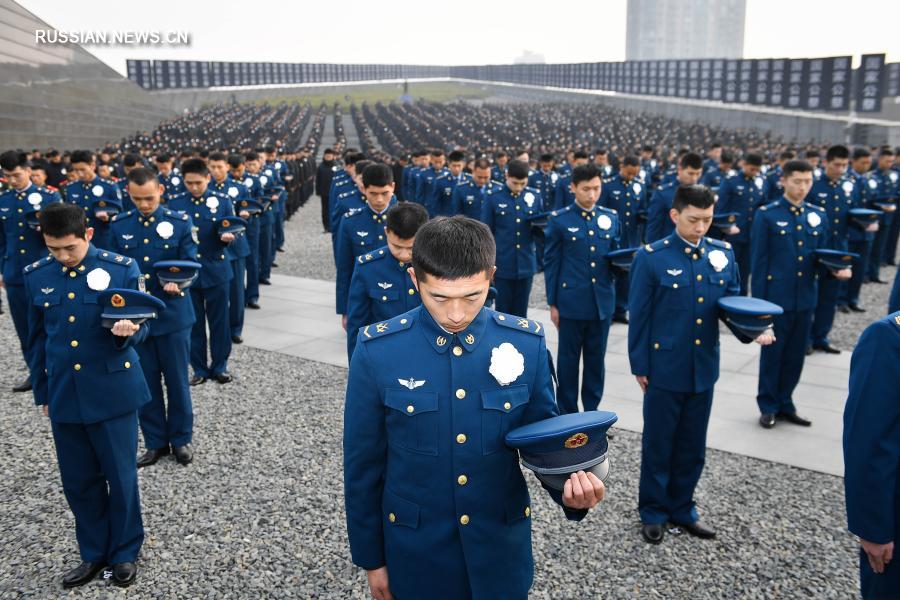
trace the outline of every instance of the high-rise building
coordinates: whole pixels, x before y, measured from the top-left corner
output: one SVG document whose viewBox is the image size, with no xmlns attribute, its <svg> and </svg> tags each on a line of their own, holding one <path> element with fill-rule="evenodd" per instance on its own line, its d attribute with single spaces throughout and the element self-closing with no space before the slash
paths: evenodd
<svg viewBox="0 0 900 600">
<path fill-rule="evenodd" d="M 742 58 L 743 50 L 746 0 L 628 0 L 627 21 L 626 60 L 688 59 L 703 58 Z"/>
</svg>

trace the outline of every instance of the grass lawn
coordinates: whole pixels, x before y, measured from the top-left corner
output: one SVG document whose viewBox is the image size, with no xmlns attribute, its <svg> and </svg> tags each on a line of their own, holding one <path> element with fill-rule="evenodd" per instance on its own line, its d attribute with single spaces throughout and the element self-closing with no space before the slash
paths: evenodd
<svg viewBox="0 0 900 600">
<path fill-rule="evenodd" d="M 358 104 L 365 102 L 372 104 L 377 102 L 388 103 L 399 99 L 403 92 L 403 84 L 377 84 L 372 85 L 348 86 L 324 90 L 318 89 L 297 89 L 296 92 L 277 97 L 260 100 L 259 103 L 274 104 L 297 101 L 317 106 L 324 102 L 329 106 L 337 102 L 346 108 L 352 103 Z M 409 94 L 414 100 L 422 99 L 437 102 L 445 102 L 460 98 L 483 98 L 488 96 L 488 92 L 477 85 L 467 85 L 454 82 L 411 82 L 409 86 Z"/>
</svg>

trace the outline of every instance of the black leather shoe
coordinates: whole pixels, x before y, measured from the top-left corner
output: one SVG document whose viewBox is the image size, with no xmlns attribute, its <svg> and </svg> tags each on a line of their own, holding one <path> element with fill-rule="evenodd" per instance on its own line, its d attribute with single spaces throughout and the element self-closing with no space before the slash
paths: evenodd
<svg viewBox="0 0 900 600">
<path fill-rule="evenodd" d="M 241 344 L 243 343 L 243 339 L 242 337 L 237 335 L 234 335 L 230 338 L 232 339 L 232 343 L 237 344 Z"/>
<path fill-rule="evenodd" d="M 221 384 L 225 384 L 229 383 L 233 381 L 233 376 L 229 373 L 225 372 L 223 373 L 215 374 L 212 378 L 216 381 Z"/>
<path fill-rule="evenodd" d="M 760 424 L 763 428 L 770 429 L 774 427 L 776 422 L 775 414 L 771 413 L 765 413 L 760 416 L 759 421 Z"/>
<path fill-rule="evenodd" d="M 277 263 L 273 262 L 272 264 L 271 262 L 271 267 L 274 268 L 278 268 L 279 265 Z"/>
<path fill-rule="evenodd" d="M 153 465 L 162 457 L 170 454 L 170 449 L 168 445 L 163 448 L 155 449 L 148 449 L 137 461 L 137 468 L 141 468 Z"/>
<path fill-rule="evenodd" d="M 625 315 L 614 315 L 612 319 L 613 323 L 628 324 L 629 322 L 629 318 Z"/>
<path fill-rule="evenodd" d="M 850 303 L 852 304 L 848 304 L 848 307 L 850 311 L 861 313 L 867 312 L 866 309 L 856 304 Z"/>
<path fill-rule="evenodd" d="M 283 248 L 277 248 L 276 251 L 279 252 L 284 253 L 285 251 L 285 249 Z"/>
<path fill-rule="evenodd" d="M 246 308 L 252 309 L 254 310 L 258 310 L 262 307 L 256 302 L 254 301 L 250 301 L 246 303 Z"/>
<path fill-rule="evenodd" d="M 262 285 L 271 285 L 271 284 L 270 280 L 266 279 L 260 279 L 259 282 Z"/>
<path fill-rule="evenodd" d="M 815 351 L 813 347 L 811 346 L 807 346 L 805 350 L 805 355 L 808 356 L 812 355 L 814 352 Z"/>
<path fill-rule="evenodd" d="M 12 388 L 13 392 L 26 392 L 32 390 L 32 385 L 30 379 L 27 377 L 21 381 Z"/>
<path fill-rule="evenodd" d="M 846 305 L 841 305 L 837 306 L 837 311 L 843 314 L 848 314 L 851 312 L 849 307 Z"/>
<path fill-rule="evenodd" d="M 79 566 L 66 573 L 62 579 L 63 588 L 71 588 L 83 585 L 93 580 L 106 566 L 103 562 L 99 563 L 82 562 Z"/>
<path fill-rule="evenodd" d="M 118 587 L 128 587 L 136 580 L 137 570 L 135 563 L 131 562 L 126 562 L 113 565 L 112 570 L 112 583 Z"/>
<path fill-rule="evenodd" d="M 691 535 L 703 539 L 712 539 L 716 537 L 716 533 L 713 529 L 706 525 L 702 521 L 698 520 L 690 524 L 680 524 L 676 523 L 677 526 Z"/>
<path fill-rule="evenodd" d="M 887 284 L 888 282 L 889 281 L 883 280 L 879 278 L 871 278 L 868 280 L 870 283 L 883 284 Z"/>
<path fill-rule="evenodd" d="M 794 413 L 781 412 L 777 415 L 779 419 L 786 421 L 795 425 L 806 427 L 811 426 L 811 421 L 803 418 Z"/>
<path fill-rule="evenodd" d="M 202 384 L 206 382 L 207 378 L 198 375 L 194 375 L 189 381 L 189 386 L 194 386 Z"/>
<path fill-rule="evenodd" d="M 645 523 L 642 524 L 641 533 L 645 541 L 651 544 L 658 544 L 662 542 L 665 532 L 663 524 L 651 524 Z"/>
<path fill-rule="evenodd" d="M 827 343 L 825 344 L 817 344 L 813 346 L 814 349 L 829 354 L 840 354 L 842 351 L 834 347 Z"/>
<path fill-rule="evenodd" d="M 177 462 L 182 465 L 187 465 L 191 463 L 193 459 L 193 452 L 192 445 L 189 443 L 182 446 L 174 446 L 172 450 Z"/>
</svg>

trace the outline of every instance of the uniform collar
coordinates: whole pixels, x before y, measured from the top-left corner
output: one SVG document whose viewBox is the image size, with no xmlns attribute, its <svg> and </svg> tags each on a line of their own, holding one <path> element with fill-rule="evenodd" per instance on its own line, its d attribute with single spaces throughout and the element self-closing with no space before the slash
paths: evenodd
<svg viewBox="0 0 900 600">
<path fill-rule="evenodd" d="M 677 231 L 674 231 L 665 239 L 664 244 L 665 244 L 676 249 L 678 253 L 689 255 L 703 255 L 707 252 L 706 245 L 706 241 L 705 237 L 701 238 L 696 247 L 692 246 L 677 233 Z"/>
<path fill-rule="evenodd" d="M 89 182 L 81 182 L 84 189 L 87 189 L 91 187 L 100 183 L 100 177 L 97 175 L 95 175 L 94 179 Z"/>
<path fill-rule="evenodd" d="M 77 273 L 85 273 L 95 262 L 100 251 L 90 242 L 87 253 L 83 259 L 76 267 L 70 268 L 61 265 L 61 269 L 63 273 L 68 273 L 69 271 L 73 271 Z"/>
<path fill-rule="evenodd" d="M 37 186 L 33 182 L 29 182 L 29 185 L 23 190 L 17 190 L 13 188 L 12 190 L 20 200 L 33 191 L 37 191 Z"/>
<path fill-rule="evenodd" d="M 587 220 L 591 220 L 596 216 L 598 212 L 598 207 L 596 203 L 592 210 L 587 210 L 577 203 L 578 202 L 573 201 L 571 208 L 572 213 L 578 215 Z"/>
<path fill-rule="evenodd" d="M 442 354 L 450 348 L 460 346 L 471 353 L 484 336 L 487 320 L 487 310 L 483 308 L 467 328 L 456 334 L 449 333 L 439 326 L 423 304 L 419 309 L 421 315 L 422 331 L 427 341 L 436 352 Z"/>
</svg>

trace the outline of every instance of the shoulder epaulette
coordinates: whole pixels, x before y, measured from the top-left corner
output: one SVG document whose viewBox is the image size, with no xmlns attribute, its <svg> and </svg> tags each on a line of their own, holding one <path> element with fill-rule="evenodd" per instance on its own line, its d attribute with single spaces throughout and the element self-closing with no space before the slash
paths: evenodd
<svg viewBox="0 0 900 600">
<path fill-rule="evenodd" d="M 136 208 L 128 211 L 116 214 L 111 217 L 111 222 L 118 222 L 127 219 L 137 213 Z"/>
<path fill-rule="evenodd" d="M 806 203 L 806 206 L 814 209 L 822 213 L 826 212 L 825 208 L 816 204 L 810 203 Z"/>
<path fill-rule="evenodd" d="M 571 211 L 573 205 L 569 205 L 560 209 L 551 211 L 550 214 L 551 217 L 555 217 L 563 215 Z"/>
<path fill-rule="evenodd" d="M 382 248 L 359 256 L 357 259 L 358 264 L 364 264 L 378 260 L 385 257 L 388 253 Z"/>
<path fill-rule="evenodd" d="M 362 212 L 363 208 L 362 207 L 358 207 L 356 208 L 352 208 L 347 211 L 344 215 L 345 218 L 351 217 L 356 215 Z"/>
<path fill-rule="evenodd" d="M 731 244 L 725 241 L 709 237 L 704 238 L 708 244 L 714 246 L 721 248 L 730 249 L 732 248 Z"/>
<path fill-rule="evenodd" d="M 652 243 L 644 245 L 644 249 L 649 253 L 657 251 L 662 250 L 670 246 L 670 242 L 667 238 L 663 238 Z"/>
<path fill-rule="evenodd" d="M 117 254 L 113 252 L 103 251 L 99 251 L 98 258 L 104 261 L 115 264 L 124 265 L 130 265 L 133 259 L 132 258 Z"/>
<path fill-rule="evenodd" d="M 497 324 L 508 328 L 541 336 L 544 336 L 543 327 L 540 322 L 531 320 L 513 315 L 493 311 L 492 317 Z"/>
<path fill-rule="evenodd" d="M 776 200 L 766 205 L 760 207 L 760 210 L 766 211 L 766 210 L 780 206 L 781 202 L 781 200 Z"/>
<path fill-rule="evenodd" d="M 50 264 L 55 261 L 52 256 L 47 256 L 43 258 L 28 265 L 23 269 L 23 273 L 28 273 Z"/>
<path fill-rule="evenodd" d="M 368 325 L 360 330 L 359 339 L 364 342 L 409 329 L 414 321 L 413 317 L 409 314 L 404 314 L 388 320 Z"/>
<path fill-rule="evenodd" d="M 613 214 L 617 214 L 617 212 L 615 209 L 603 206 L 598 205 L 597 208 L 603 211 Z"/>
</svg>

